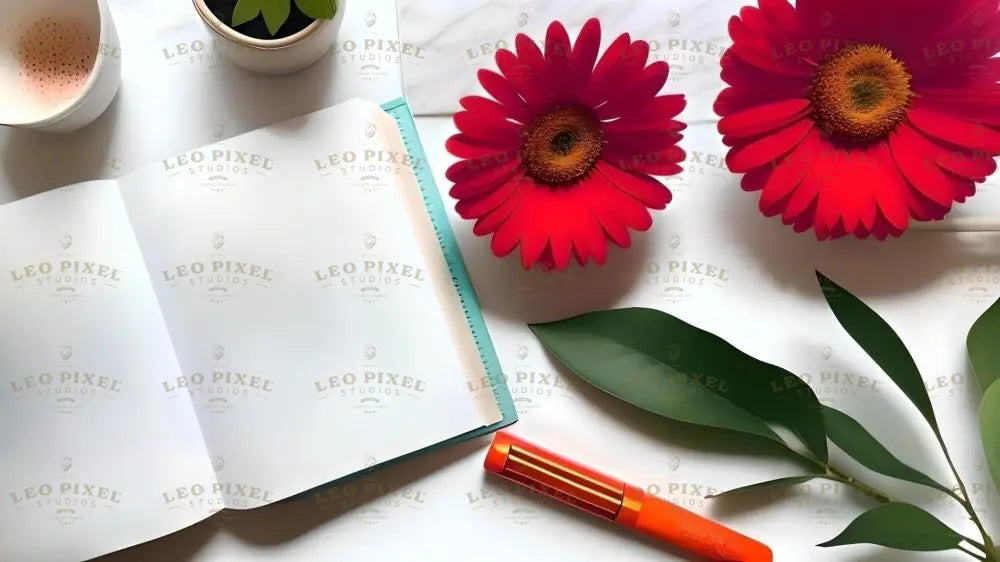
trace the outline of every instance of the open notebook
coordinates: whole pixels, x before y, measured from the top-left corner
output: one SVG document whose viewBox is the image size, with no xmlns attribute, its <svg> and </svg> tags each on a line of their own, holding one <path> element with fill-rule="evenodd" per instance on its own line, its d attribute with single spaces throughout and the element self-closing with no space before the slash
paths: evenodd
<svg viewBox="0 0 1000 562">
<path fill-rule="evenodd" d="M 476 301 L 405 104 L 401 100 L 382 106 L 354 100 L 202 148 L 168 157 L 119 179 L 73 185 L 0 207 L 0 483 L 3 487 L 3 559 L 75 560 L 93 557 L 176 531 L 225 508 L 252 509 L 443 442 L 480 435 L 515 421 L 515 414 Z"/>
</svg>

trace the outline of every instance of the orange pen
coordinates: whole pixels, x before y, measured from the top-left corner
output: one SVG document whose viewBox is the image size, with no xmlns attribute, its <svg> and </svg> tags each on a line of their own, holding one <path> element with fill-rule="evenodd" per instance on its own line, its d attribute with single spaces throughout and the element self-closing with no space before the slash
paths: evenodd
<svg viewBox="0 0 1000 562">
<path fill-rule="evenodd" d="M 487 470 L 519 484 L 533 489 L 586 512 L 668 542 L 686 551 L 717 561 L 752 562 L 770 562 L 774 559 L 769 547 L 722 525 L 654 496 L 647 495 L 639 488 L 599 472 L 501 431 L 496 434 L 488 452 L 484 465 Z"/>
</svg>

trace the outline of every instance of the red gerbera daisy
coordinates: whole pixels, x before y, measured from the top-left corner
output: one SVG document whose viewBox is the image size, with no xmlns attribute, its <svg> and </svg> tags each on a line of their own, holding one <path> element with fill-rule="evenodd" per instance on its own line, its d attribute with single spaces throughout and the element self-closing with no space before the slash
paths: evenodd
<svg viewBox="0 0 1000 562">
<path fill-rule="evenodd" d="M 554 21 L 547 30 L 544 52 L 523 33 L 516 36 L 516 53 L 499 49 L 495 59 L 501 73 L 481 69 L 477 78 L 493 99 L 477 96 L 463 97 L 460 102 L 464 109 L 453 117 L 459 132 L 447 141 L 447 150 L 463 159 L 446 170 L 460 217 L 477 220 L 473 231 L 478 237 L 492 234 L 491 249 L 498 257 L 506 256 L 520 245 L 522 265 L 529 270 L 536 262 L 560 270 L 568 266 L 573 255 L 582 266 L 592 257 L 597 264 L 605 263 L 607 238 L 622 247 L 630 246 L 629 229 L 645 231 L 652 225 L 649 209 L 663 209 L 671 199 L 671 191 L 649 175 L 671 175 L 680 172 L 684 153 L 676 146 L 685 125 L 673 119 L 686 105 L 682 95 L 657 95 L 667 80 L 669 67 L 664 61 L 646 65 L 649 49 L 646 41 L 632 41 L 628 34 L 619 35 L 597 61 L 601 35 L 599 21 L 590 19 L 572 46 L 563 24 Z"/>
<path fill-rule="evenodd" d="M 714 109 L 722 118 L 718 127 L 730 149 L 727 160 L 731 172 L 746 173 L 741 184 L 746 191 L 760 191 L 760 210 L 767 216 L 777 215 L 800 232 L 813 227 L 819 240 L 850 234 L 882 238 L 903 233 L 911 218 L 920 221 L 942 219 L 955 202 L 963 202 L 997 168 L 994 159 L 1000 152 L 1000 59 L 990 58 L 1000 50 L 1000 19 L 997 0 L 798 0 L 794 8 L 787 0 L 759 0 L 759 8 L 745 7 L 728 22 L 733 45 L 722 58 L 722 78 L 730 85 L 717 98 Z"/>
</svg>

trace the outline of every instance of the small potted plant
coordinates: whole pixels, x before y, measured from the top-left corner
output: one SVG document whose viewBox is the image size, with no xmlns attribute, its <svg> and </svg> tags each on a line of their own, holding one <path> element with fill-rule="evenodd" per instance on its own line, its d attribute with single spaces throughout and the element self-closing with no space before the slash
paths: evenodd
<svg viewBox="0 0 1000 562">
<path fill-rule="evenodd" d="M 290 73 L 309 66 L 321 58 L 331 47 L 335 41 L 346 0 L 193 0 L 196 10 L 205 23 L 218 38 L 219 49 L 236 64 L 254 71 L 271 74 Z"/>
</svg>

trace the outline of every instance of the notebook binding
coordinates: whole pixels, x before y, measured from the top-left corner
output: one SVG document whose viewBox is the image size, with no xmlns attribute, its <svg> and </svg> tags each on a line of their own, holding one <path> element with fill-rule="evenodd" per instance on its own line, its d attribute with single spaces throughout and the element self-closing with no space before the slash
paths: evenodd
<svg viewBox="0 0 1000 562">
<path fill-rule="evenodd" d="M 381 106 L 395 120 L 406 149 L 414 163 L 413 170 L 422 198 L 449 269 L 450 276 L 458 294 L 466 320 L 471 332 L 496 400 L 503 412 L 513 412 L 513 403 L 506 389 L 505 378 L 479 307 L 478 301 L 451 227 L 421 144 L 419 139 L 410 139 L 415 126 L 408 106 L 404 99 L 400 98 Z"/>
</svg>

